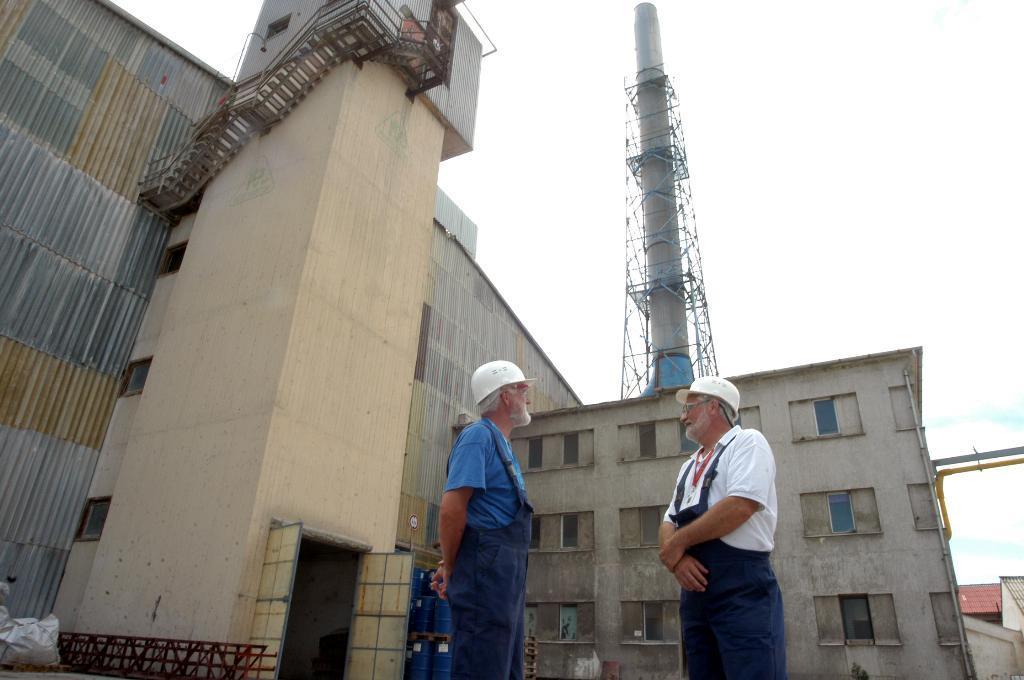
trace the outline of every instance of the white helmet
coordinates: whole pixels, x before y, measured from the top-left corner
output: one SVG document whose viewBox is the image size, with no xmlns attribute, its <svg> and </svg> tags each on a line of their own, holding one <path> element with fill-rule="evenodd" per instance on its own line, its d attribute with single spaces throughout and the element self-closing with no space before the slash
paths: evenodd
<svg viewBox="0 0 1024 680">
<path fill-rule="evenodd" d="M 676 399 L 680 404 L 684 404 L 689 393 L 699 394 L 713 397 L 722 401 L 732 409 L 734 418 L 738 412 L 740 404 L 740 395 L 738 390 L 729 380 L 716 376 L 705 376 L 695 379 L 688 389 L 683 389 L 676 392 Z"/>
<path fill-rule="evenodd" d="M 496 390 L 506 386 L 525 382 L 533 383 L 535 379 L 527 379 L 519 367 L 512 362 L 501 360 L 486 363 L 475 370 L 471 380 L 471 386 L 474 402 L 478 405 Z"/>
</svg>

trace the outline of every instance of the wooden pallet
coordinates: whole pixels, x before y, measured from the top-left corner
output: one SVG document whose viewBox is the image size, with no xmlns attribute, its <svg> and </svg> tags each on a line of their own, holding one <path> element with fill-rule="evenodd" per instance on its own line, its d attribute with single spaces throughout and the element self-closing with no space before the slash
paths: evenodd
<svg viewBox="0 0 1024 680">
<path fill-rule="evenodd" d="M 415 641 L 420 640 L 434 642 L 449 642 L 451 638 L 451 635 L 447 633 L 419 632 L 411 632 L 409 635 L 409 641 Z"/>
<path fill-rule="evenodd" d="M 0 669 L 22 673 L 51 673 L 70 672 L 73 670 L 71 666 L 60 664 L 44 665 L 46 666 L 26 664 L 15 663 L 17 664 L 0 664 Z"/>
</svg>

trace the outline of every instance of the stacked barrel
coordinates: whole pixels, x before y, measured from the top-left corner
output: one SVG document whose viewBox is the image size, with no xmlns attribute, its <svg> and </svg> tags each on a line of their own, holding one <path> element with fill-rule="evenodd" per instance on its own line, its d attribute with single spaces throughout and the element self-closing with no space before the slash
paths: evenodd
<svg viewBox="0 0 1024 680">
<path fill-rule="evenodd" d="M 434 571 L 415 568 L 411 590 L 409 625 L 409 639 L 407 647 L 405 677 L 409 680 L 449 680 L 451 673 L 451 640 L 452 622 L 449 601 L 438 598 L 430 586 Z"/>
</svg>

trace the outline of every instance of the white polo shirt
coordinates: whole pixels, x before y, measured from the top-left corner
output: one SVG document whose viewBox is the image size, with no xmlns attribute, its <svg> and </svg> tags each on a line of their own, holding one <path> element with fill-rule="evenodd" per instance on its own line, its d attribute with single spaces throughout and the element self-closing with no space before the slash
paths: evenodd
<svg viewBox="0 0 1024 680">
<path fill-rule="evenodd" d="M 711 484 L 708 502 L 710 507 L 730 495 L 749 499 L 758 503 L 761 507 L 750 518 L 734 531 L 720 538 L 730 546 L 742 549 L 760 551 L 771 551 L 774 546 L 774 534 L 777 522 L 777 501 L 775 485 L 776 469 L 773 454 L 765 437 L 758 431 L 734 426 L 716 444 L 713 456 L 721 456 L 717 469 L 717 475 Z M 690 461 L 686 461 L 680 468 L 664 520 L 671 523 L 670 515 L 674 513 L 675 491 Z M 684 488 L 689 490 L 697 467 L 696 461 L 687 474 Z M 708 463 L 706 470 L 711 468 L 713 460 Z"/>
</svg>

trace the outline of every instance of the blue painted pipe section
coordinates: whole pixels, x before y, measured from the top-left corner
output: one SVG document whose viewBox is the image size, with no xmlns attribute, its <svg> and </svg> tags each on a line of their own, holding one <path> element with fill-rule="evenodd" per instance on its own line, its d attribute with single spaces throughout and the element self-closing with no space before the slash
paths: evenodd
<svg viewBox="0 0 1024 680">
<path fill-rule="evenodd" d="M 663 354 L 657 358 L 651 372 L 655 378 L 644 390 L 640 396 L 644 397 L 653 396 L 656 389 L 679 389 L 691 385 L 694 378 L 693 367 L 690 357 L 684 354 Z"/>
</svg>

